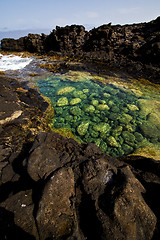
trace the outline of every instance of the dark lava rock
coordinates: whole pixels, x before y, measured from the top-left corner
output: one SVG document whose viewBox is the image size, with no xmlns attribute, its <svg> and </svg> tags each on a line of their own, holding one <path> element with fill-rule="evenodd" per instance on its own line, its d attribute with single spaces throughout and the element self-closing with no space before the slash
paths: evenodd
<svg viewBox="0 0 160 240">
<path fill-rule="evenodd" d="M 97 28 L 95 28 L 87 32 L 83 26 L 79 25 L 74 25 L 62 27 L 57 27 L 48 35 L 28 34 L 28 36 L 16 40 L 12 39 L 2 39 L 1 44 L 2 51 L 25 51 L 41 53 L 41 54 L 46 53 L 50 55 L 54 55 L 74 57 L 93 62 L 97 60 L 107 64 L 108 66 L 121 69 L 140 77 L 145 77 L 154 82 L 159 82 L 160 70 L 160 38 L 159 34 L 160 30 L 160 16 L 157 19 L 147 23 L 143 23 L 128 25 L 117 25 L 105 24 Z"/>
<path fill-rule="evenodd" d="M 150 159 L 145 159 L 146 164 L 138 164 L 138 160 L 131 164 L 132 158 L 127 158 L 120 161 L 101 153 L 98 147 L 93 144 L 79 144 L 72 139 L 67 139 L 56 133 L 51 132 L 47 133 L 44 132 L 37 135 L 33 144 L 28 149 L 25 144 L 23 151 L 12 162 L 12 169 L 19 174 L 19 179 L 13 182 L 10 177 L 7 182 L 1 184 L 1 202 L 0 206 L 5 214 L 13 214 L 12 223 L 1 232 L 1 239 L 5 239 L 4 236 L 10 237 L 8 230 L 11 230 L 11 234 L 16 234 L 17 229 L 21 229 L 23 233 L 24 239 L 28 239 L 28 234 L 35 239 L 138 239 L 158 239 L 159 235 L 158 228 L 159 217 L 158 202 L 156 199 L 157 190 L 160 186 L 160 176 L 159 172 L 160 164 Z M 149 175 L 144 167 L 148 164 L 152 165 Z M 156 188 L 152 189 L 148 186 L 156 184 Z M 144 176 L 140 175 L 143 171 Z M 152 191 L 152 197 L 149 195 Z"/>
</svg>

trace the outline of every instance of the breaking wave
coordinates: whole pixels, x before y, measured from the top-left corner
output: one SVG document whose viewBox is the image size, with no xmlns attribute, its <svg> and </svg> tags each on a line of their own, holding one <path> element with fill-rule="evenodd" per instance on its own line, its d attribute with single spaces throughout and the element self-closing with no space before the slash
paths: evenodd
<svg viewBox="0 0 160 240">
<path fill-rule="evenodd" d="M 0 54 L 0 71 L 15 70 L 23 69 L 24 68 L 34 59 L 31 58 L 27 58 L 29 57 L 24 58 L 20 56 L 10 55 L 4 55 Z"/>
</svg>

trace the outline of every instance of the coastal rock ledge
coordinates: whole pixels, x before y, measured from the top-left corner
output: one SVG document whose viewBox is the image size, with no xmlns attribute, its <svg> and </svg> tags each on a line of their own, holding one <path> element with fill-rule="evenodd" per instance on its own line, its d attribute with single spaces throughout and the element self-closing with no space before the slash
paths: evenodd
<svg viewBox="0 0 160 240">
<path fill-rule="evenodd" d="M 1 40 L 1 48 L 5 51 L 26 51 L 34 53 L 74 57 L 89 61 L 101 61 L 109 66 L 124 70 L 135 75 L 139 74 L 141 76 L 145 75 L 150 81 L 159 82 L 160 70 L 160 16 L 158 18 L 147 23 L 143 23 L 127 25 L 118 25 L 106 24 L 88 31 L 85 30 L 84 26 L 80 25 L 74 25 L 62 27 L 57 26 L 49 35 L 27 34 L 29 35 L 16 40 L 8 38 Z"/>
<path fill-rule="evenodd" d="M 45 111 L 48 105 L 40 96 L 36 95 L 36 91 L 21 89 L 21 84 L 17 83 L 9 79 L 1 78 L 0 85 L 0 96 L 3 103 L 0 107 L 1 116 L 0 129 L 1 133 L 0 144 L 0 220 L 1 231 L 0 232 L 0 239 L 32 240 L 36 239 L 45 240 L 59 239 L 76 240 L 83 240 L 87 239 L 92 240 L 116 240 L 156 240 L 160 239 L 160 233 L 159 229 L 160 219 L 160 209 L 159 207 L 160 197 L 158 193 L 160 190 L 160 162 L 152 159 L 131 156 L 118 159 L 103 154 L 98 147 L 90 143 L 79 144 L 74 140 L 63 137 L 57 133 L 49 131 L 45 131 L 45 125 L 42 120 Z M 34 122 L 37 117 L 41 117 L 41 121 Z M 31 120 L 28 130 L 26 122 Z M 13 115 L 16 111 L 20 111 L 18 113 Z"/>
</svg>

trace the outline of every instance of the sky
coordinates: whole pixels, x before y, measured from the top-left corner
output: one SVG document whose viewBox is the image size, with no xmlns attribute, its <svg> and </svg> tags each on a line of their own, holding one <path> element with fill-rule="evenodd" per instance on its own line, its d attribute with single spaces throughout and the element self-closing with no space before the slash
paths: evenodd
<svg viewBox="0 0 160 240">
<path fill-rule="evenodd" d="M 73 24 L 77 24 L 84 25 L 87 30 L 92 28 L 97 27 L 103 24 L 112 23 L 112 25 L 119 24 L 129 24 L 134 23 L 147 22 L 157 18 L 160 14 L 160 0 L 92 0 L 49 0 L 2 0 L 0 6 L 0 31 L 3 32 L 19 30 L 36 29 L 47 29 L 51 31 L 57 26 L 64 26 Z"/>
</svg>

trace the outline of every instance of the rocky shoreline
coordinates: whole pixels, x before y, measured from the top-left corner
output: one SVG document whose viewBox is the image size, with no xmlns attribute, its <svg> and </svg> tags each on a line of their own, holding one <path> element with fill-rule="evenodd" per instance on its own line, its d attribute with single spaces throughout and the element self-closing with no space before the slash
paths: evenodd
<svg viewBox="0 0 160 240">
<path fill-rule="evenodd" d="M 1 193 L 0 200 L 0 223 L 1 227 L 0 240 L 20 239 L 29 240 L 58 240 L 62 239 L 71 240 L 103 240 L 107 239 L 114 240 L 160 240 L 160 211 L 159 206 L 160 198 L 158 193 L 160 189 L 160 162 L 150 158 L 139 156 L 128 156 L 117 159 L 102 153 L 98 147 L 92 143 L 79 143 L 73 139 L 64 137 L 50 129 L 48 124 L 55 113 L 47 99 L 42 97 L 37 91 L 16 80 L 0 75 L 0 189 Z M 43 35 L 30 34 L 26 37 L 17 39 L 2 39 L 2 49 L 6 51 L 26 51 L 59 56 L 67 56 L 93 62 L 97 68 L 101 67 L 104 72 L 106 66 L 126 70 L 136 76 L 147 76 L 150 81 L 159 83 L 160 69 L 159 63 L 160 51 L 160 17 L 149 23 L 120 26 L 104 25 L 87 33 L 83 26 L 68 26 L 63 28 L 57 27 L 49 36 Z"/>
<path fill-rule="evenodd" d="M 57 27 L 48 35 L 28 34 L 28 35 L 17 40 L 13 39 L 2 39 L 1 44 L 2 50 L 7 51 L 26 51 L 34 53 L 63 56 L 67 56 L 81 59 L 84 61 L 91 61 L 97 64 L 103 63 L 103 68 L 105 68 L 104 62 L 107 67 L 112 67 L 132 74 L 135 76 L 147 77 L 151 82 L 159 83 L 160 69 L 160 34 L 159 36 L 160 28 L 160 16 L 157 19 L 147 23 L 134 24 L 121 26 L 122 25 L 116 25 L 106 24 L 87 32 L 83 26 L 77 25 L 62 27 Z"/>
<path fill-rule="evenodd" d="M 1 114 L 0 123 L 1 128 L 0 149 L 0 163 L 1 177 L 0 188 L 1 192 L 0 207 L 0 222 L 1 226 L 0 239 L 32 239 L 77 239 L 81 240 L 86 239 L 136 239 L 148 239 L 158 240 L 160 236 L 159 227 L 160 220 L 159 201 L 160 201 L 158 193 L 160 189 L 160 162 L 148 158 L 131 156 L 118 159 L 105 155 L 93 144 L 79 144 L 74 140 L 63 137 L 57 133 L 50 131 L 47 127 L 48 116 L 46 112 L 49 105 L 34 89 L 26 89 L 24 85 L 14 80 L 1 77 L 0 84 L 0 110 Z M 52 112 L 50 108 L 48 115 Z"/>
</svg>

